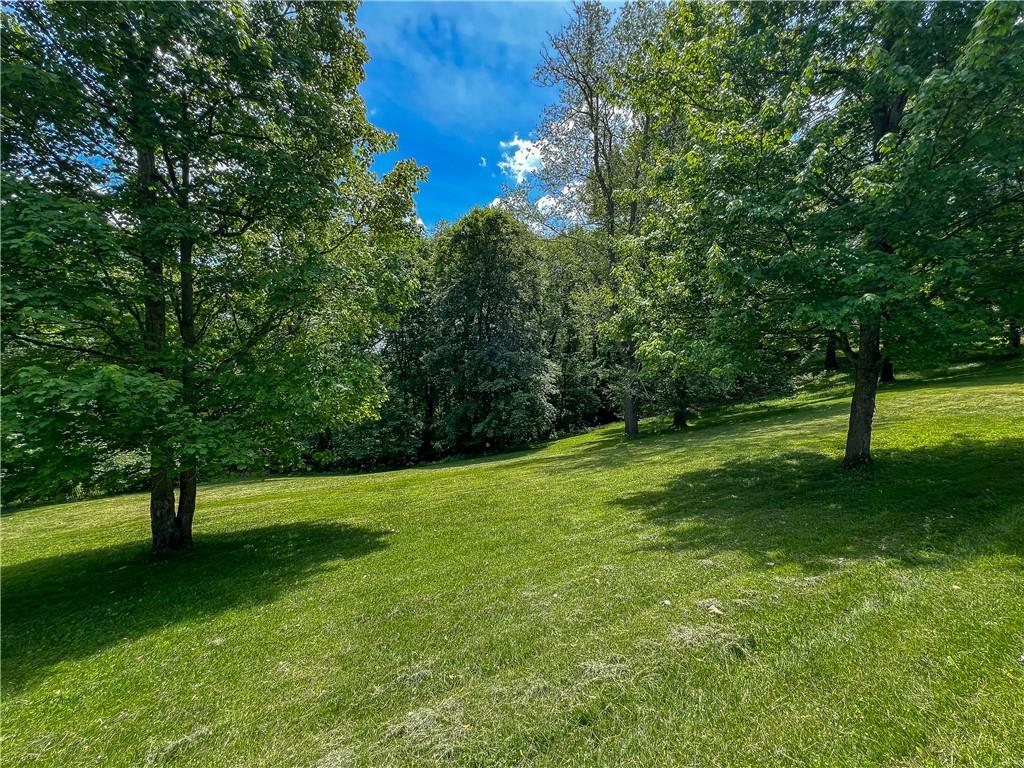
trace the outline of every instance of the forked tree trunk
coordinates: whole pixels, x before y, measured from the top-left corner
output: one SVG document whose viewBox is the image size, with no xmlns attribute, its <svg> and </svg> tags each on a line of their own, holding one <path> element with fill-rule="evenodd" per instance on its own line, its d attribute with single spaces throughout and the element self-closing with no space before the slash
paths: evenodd
<svg viewBox="0 0 1024 768">
<path fill-rule="evenodd" d="M 150 497 L 150 509 L 152 540 L 152 548 L 154 552 L 160 554 L 180 549 L 180 536 L 175 507 L 174 480 L 170 467 L 171 462 L 169 454 L 162 446 L 154 446 L 151 451 L 151 461 L 150 474 L 151 480 Z"/>
<path fill-rule="evenodd" d="M 895 378 L 893 364 L 890 358 L 886 357 L 882 361 L 880 375 L 880 381 L 883 383 L 893 383 L 897 380 Z"/>
<path fill-rule="evenodd" d="M 171 469 L 172 461 L 171 455 L 161 447 L 155 447 L 152 452 L 151 467 L 151 492 L 150 507 L 152 542 L 152 549 L 155 554 L 167 554 L 187 548 L 192 544 L 192 524 L 195 512 L 196 492 L 196 473 L 192 471 L 181 472 L 177 479 L 180 485 L 176 510 L 175 505 L 175 476 Z"/>
<path fill-rule="evenodd" d="M 837 348 L 836 342 L 833 338 L 829 338 L 826 342 L 824 361 L 824 367 L 826 371 L 834 371 L 838 370 Z"/>
<path fill-rule="evenodd" d="M 882 358 L 880 354 L 880 330 L 877 322 L 860 325 L 860 345 L 855 357 L 855 385 L 852 399 L 845 454 L 843 466 L 847 468 L 858 467 L 871 461 L 871 431 L 879 377 L 882 365 Z"/>
</svg>

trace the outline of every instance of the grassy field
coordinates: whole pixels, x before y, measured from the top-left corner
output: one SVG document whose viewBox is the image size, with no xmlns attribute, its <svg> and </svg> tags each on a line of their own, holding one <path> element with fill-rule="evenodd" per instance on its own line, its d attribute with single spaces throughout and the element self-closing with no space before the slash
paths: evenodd
<svg viewBox="0 0 1024 768">
<path fill-rule="evenodd" d="M 1024 369 L 1020 365 L 885 388 L 878 401 L 875 466 L 851 475 L 838 470 L 848 403 L 838 391 L 722 413 L 683 433 L 655 434 L 627 443 L 614 426 L 517 454 L 372 475 L 281 479 L 201 487 L 194 552 L 174 562 L 147 557 L 146 498 L 130 496 L 22 511 L 3 518 L 3 766 L 424 766 L 1022 766 L 1024 744 Z"/>
</svg>

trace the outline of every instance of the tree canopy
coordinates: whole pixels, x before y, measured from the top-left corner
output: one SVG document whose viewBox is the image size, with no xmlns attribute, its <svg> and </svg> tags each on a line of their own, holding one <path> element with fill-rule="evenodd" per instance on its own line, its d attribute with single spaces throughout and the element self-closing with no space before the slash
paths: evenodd
<svg viewBox="0 0 1024 768">
<path fill-rule="evenodd" d="M 977 5 L 916 3 L 776 4 L 719 5 L 711 3 L 674 7 L 655 46 L 647 86 L 638 97 L 656 113 L 657 158 L 650 172 L 657 213 L 648 232 L 664 294 L 675 302 L 652 301 L 646 319 L 660 344 L 687 320 L 704 329 L 697 344 L 689 334 L 669 344 L 706 362 L 729 348 L 766 349 L 817 337 L 833 339 L 854 363 L 856 383 L 845 460 L 849 467 L 870 460 L 870 430 L 877 382 L 884 358 L 919 362 L 997 333 L 1002 314 L 1018 305 L 1020 281 L 1000 281 L 1006 291 L 998 297 L 988 276 L 1022 273 L 1018 243 L 1024 196 L 1021 79 L 1023 28 L 1019 4 Z"/>
<path fill-rule="evenodd" d="M 375 154 L 393 148 L 393 138 L 368 124 L 358 90 L 366 55 L 350 3 L 216 5 L 187 3 L 23 4 L 4 12 L 4 319 L 7 458 L 19 454 L 20 471 L 62 477 L 71 484 L 117 453 L 141 452 L 150 464 L 154 547 L 176 549 L 190 541 L 197 472 L 216 467 L 257 467 L 311 426 L 369 415 L 379 398 L 369 344 L 400 302 L 407 282 L 401 263 L 415 238 L 411 197 L 422 171 L 405 161 L 381 179 L 368 168 Z M 174 508 L 174 482 L 180 483 L 179 506 Z"/>
</svg>

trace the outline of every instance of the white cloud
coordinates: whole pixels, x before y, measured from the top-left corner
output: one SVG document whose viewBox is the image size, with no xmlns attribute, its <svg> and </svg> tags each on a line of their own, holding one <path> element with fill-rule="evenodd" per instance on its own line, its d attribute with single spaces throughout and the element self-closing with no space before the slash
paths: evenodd
<svg viewBox="0 0 1024 768">
<path fill-rule="evenodd" d="M 518 183 L 522 183 L 530 173 L 538 173 L 543 167 L 540 144 L 536 142 L 521 138 L 516 133 L 511 140 L 498 142 L 501 150 L 516 150 L 512 153 L 507 151 L 503 152 L 503 159 L 498 163 L 498 167 Z"/>
<path fill-rule="evenodd" d="M 482 156 L 481 155 L 479 163 L 479 167 L 487 167 L 487 162 L 486 157 Z"/>
<path fill-rule="evenodd" d="M 586 184 L 582 181 L 573 181 L 556 190 L 552 190 L 538 198 L 532 203 L 537 212 L 544 221 L 555 228 L 570 225 L 583 224 L 586 220 L 586 206 L 583 195 Z"/>
<path fill-rule="evenodd" d="M 421 217 L 417 216 L 416 221 L 417 225 L 422 229 L 426 230 L 425 224 Z"/>
<path fill-rule="evenodd" d="M 560 201 L 555 197 L 551 195 L 544 195 L 536 201 L 536 206 L 540 213 L 546 216 L 556 213 L 560 207 Z"/>
</svg>

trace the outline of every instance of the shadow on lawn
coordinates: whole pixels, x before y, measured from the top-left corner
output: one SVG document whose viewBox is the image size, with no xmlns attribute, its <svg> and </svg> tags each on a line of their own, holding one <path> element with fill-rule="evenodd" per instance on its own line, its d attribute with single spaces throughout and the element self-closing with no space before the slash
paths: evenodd
<svg viewBox="0 0 1024 768">
<path fill-rule="evenodd" d="M 699 450 L 699 441 L 719 438 L 734 431 L 753 447 L 772 446 L 778 442 L 782 433 L 830 419 L 837 420 L 832 438 L 838 447 L 842 447 L 849 416 L 852 385 L 846 387 L 836 385 L 814 395 L 759 404 L 750 403 L 738 408 L 734 406 L 711 410 L 697 420 L 695 425 L 682 430 L 670 428 L 668 419 L 654 422 L 644 421 L 639 438 L 626 438 L 620 425 L 600 427 L 604 434 L 592 435 L 585 445 L 577 447 L 570 454 L 530 458 L 528 463 L 574 469 L 616 469 L 656 455 L 664 456 L 666 451 Z M 1012 365 L 933 376 L 927 379 L 882 384 L 879 391 L 883 397 L 877 415 L 885 420 L 895 412 L 895 405 L 885 399 L 889 394 L 906 393 L 921 389 L 968 389 L 1020 383 L 1024 368 L 1016 361 Z"/>
<path fill-rule="evenodd" d="M 198 534 L 193 549 L 174 558 L 158 559 L 140 552 L 140 544 L 134 543 L 39 559 L 3 568 L 3 666 L 2 687 L 5 695 L 18 691 L 62 661 L 86 657 L 120 641 L 137 638 L 155 630 L 186 621 L 266 603 L 327 567 L 332 561 L 360 557 L 385 548 L 386 533 L 340 523 L 300 522 L 225 533 Z"/>
<path fill-rule="evenodd" d="M 854 472 L 841 471 L 834 456 L 805 451 L 787 453 L 769 459 L 737 460 L 713 468 L 678 475 L 665 487 L 624 497 L 618 503 L 661 528 L 663 534 L 648 550 L 744 553 L 761 565 L 793 563 L 812 573 L 835 567 L 838 559 L 895 558 L 908 565 L 941 566 L 985 553 L 1024 554 L 1024 438 L 985 442 L 959 441 L 928 449 L 879 451 L 874 465 Z"/>
<path fill-rule="evenodd" d="M 623 468 L 656 456 L 663 459 L 673 452 L 685 452 L 691 455 L 702 450 L 702 445 L 733 436 L 742 436 L 744 443 L 752 449 L 777 445 L 787 432 L 834 417 L 845 419 L 850 407 L 846 401 L 832 401 L 809 405 L 803 404 L 791 408 L 749 412 L 740 418 L 723 421 L 701 421 L 687 429 L 653 428 L 645 425 L 645 431 L 635 438 L 627 438 L 618 430 L 612 431 L 606 428 L 605 434 L 593 438 L 569 452 L 527 458 L 526 464 L 555 468 L 563 472 L 568 470 L 597 471 Z M 845 422 L 838 422 L 835 429 L 836 442 L 840 443 L 845 433 Z"/>
</svg>

